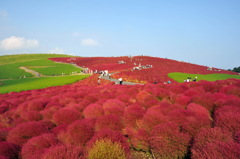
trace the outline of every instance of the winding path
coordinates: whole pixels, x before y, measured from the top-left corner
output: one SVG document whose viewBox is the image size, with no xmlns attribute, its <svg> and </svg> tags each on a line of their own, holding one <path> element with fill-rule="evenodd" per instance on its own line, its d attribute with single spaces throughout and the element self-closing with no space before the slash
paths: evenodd
<svg viewBox="0 0 240 159">
<path fill-rule="evenodd" d="M 119 80 L 118 79 L 110 78 L 108 77 L 110 76 L 101 76 L 102 79 L 108 80 L 112 82 L 116 82 L 114 83 L 119 84 Z M 140 83 L 136 83 L 123 81 L 122 84 L 123 85 L 137 85 L 135 84 L 144 85 Z M 111 74 L 113 74 L 112 72 Z"/>
</svg>

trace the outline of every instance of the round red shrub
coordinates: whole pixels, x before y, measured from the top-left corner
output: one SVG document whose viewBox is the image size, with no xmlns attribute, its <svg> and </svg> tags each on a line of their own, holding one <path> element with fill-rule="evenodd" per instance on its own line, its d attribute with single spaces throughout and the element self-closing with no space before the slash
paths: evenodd
<svg viewBox="0 0 240 159">
<path fill-rule="evenodd" d="M 151 108 L 150 107 L 159 103 L 159 100 L 154 96 L 147 92 L 148 91 L 142 90 L 144 91 L 140 91 L 136 96 L 136 99 L 138 103 L 147 108 Z"/>
<path fill-rule="evenodd" d="M 87 151 L 91 149 L 94 146 L 95 142 L 101 139 L 108 139 L 112 141 L 113 142 L 120 144 L 123 148 L 125 152 L 127 155 L 128 157 L 130 153 L 130 147 L 127 141 L 127 139 L 121 132 L 108 129 L 103 129 L 101 130 L 96 132 L 92 138 L 92 139 L 88 141 L 87 146 Z"/>
<path fill-rule="evenodd" d="M 143 118 L 145 111 L 145 109 L 137 104 L 133 104 L 133 105 L 128 106 L 125 111 L 124 116 L 124 124 L 127 128 L 127 126 L 134 127 L 136 128 L 137 126 L 137 120 L 139 120 Z"/>
<path fill-rule="evenodd" d="M 48 148 L 52 146 L 57 144 L 58 142 L 58 141 L 55 135 L 51 134 L 44 134 L 39 136 L 29 139 L 24 145 L 23 145 L 21 153 L 23 159 L 28 159 L 41 158 L 41 157 L 46 150 Z"/>
<path fill-rule="evenodd" d="M 42 159 L 85 159 L 84 155 L 84 151 L 82 147 L 81 146 L 65 145 L 56 145 L 58 146 L 53 146 L 47 149 L 42 156 Z"/>
<path fill-rule="evenodd" d="M 49 129 L 44 123 L 40 122 L 32 121 L 34 122 L 28 122 L 17 125 L 16 127 L 10 130 L 8 135 L 7 137 L 7 141 L 10 142 L 20 145 L 24 144 L 27 140 L 33 137 L 40 135 L 44 133 L 48 133 L 49 131 Z"/>
<path fill-rule="evenodd" d="M 29 111 L 25 112 L 22 112 L 21 114 L 21 118 L 22 118 L 27 121 L 37 121 L 42 119 L 44 117 L 37 111 Z"/>
<path fill-rule="evenodd" d="M 101 105 L 95 104 L 91 104 L 87 106 L 83 111 L 83 116 L 86 118 L 95 118 L 99 117 L 103 115 L 103 109 Z"/>
<path fill-rule="evenodd" d="M 3 156 L 9 159 L 14 159 L 18 158 L 18 154 L 20 150 L 20 147 L 17 145 L 16 144 L 4 141 L 1 142 L 0 140 L 0 156 Z"/>
<path fill-rule="evenodd" d="M 137 123 L 139 127 L 144 129 L 148 131 L 149 133 L 153 128 L 153 127 L 161 123 L 163 123 L 167 121 L 167 117 L 163 115 L 161 111 L 161 107 L 159 106 L 156 106 L 149 108 L 145 114 L 144 115 L 143 119 L 138 121 L 138 123 Z"/>
<path fill-rule="evenodd" d="M 130 143 L 134 149 L 138 150 L 139 151 L 143 151 L 148 152 L 150 148 L 149 143 L 148 141 L 150 136 L 148 132 L 144 129 L 133 130 L 132 128 L 126 128 L 126 134 L 128 135 Z"/>
<path fill-rule="evenodd" d="M 209 143 L 201 149 L 201 152 L 197 153 L 196 153 L 193 155 L 192 156 L 193 159 L 206 158 L 210 158 L 217 159 L 222 158 L 235 159 L 239 158 L 240 154 L 240 144 L 232 142 L 225 142 L 217 141 L 215 142 Z"/>
<path fill-rule="evenodd" d="M 188 150 L 188 148 L 190 144 L 190 139 L 191 139 L 189 135 L 181 132 L 179 132 L 179 128 L 176 124 L 172 123 L 163 123 L 165 124 L 160 124 L 154 127 L 154 128 L 151 132 L 149 140 L 150 148 L 151 146 L 151 151 L 155 157 L 160 159 L 169 158 L 183 158 L 187 156 Z"/>
<path fill-rule="evenodd" d="M 0 141 L 6 141 L 6 138 L 9 132 L 12 128 L 0 128 Z"/>
<path fill-rule="evenodd" d="M 95 128 L 97 131 L 99 130 L 108 128 L 114 130 L 122 130 L 123 128 L 123 121 L 121 117 L 116 115 L 110 114 L 109 115 L 105 115 L 98 118 L 97 119 L 96 121 Z"/>
<path fill-rule="evenodd" d="M 74 145 L 79 145 L 84 146 L 87 141 L 94 135 L 94 125 L 95 121 L 91 119 L 84 119 L 82 120 L 78 120 L 69 125 L 67 129 L 67 133 L 69 140 L 68 142 Z"/>
<path fill-rule="evenodd" d="M 204 106 L 205 108 L 211 112 L 213 111 L 214 105 L 215 103 L 213 99 L 212 98 L 212 94 L 210 93 L 201 93 L 203 94 L 199 94 L 192 97 L 192 102 L 193 102 L 200 105 Z"/>
<path fill-rule="evenodd" d="M 119 116 L 123 116 L 124 111 L 125 107 L 125 104 L 117 99 L 110 99 L 106 101 L 103 105 L 104 114 L 108 115 L 109 114 L 114 114 Z"/>
<path fill-rule="evenodd" d="M 53 118 L 54 122 L 58 125 L 65 124 L 69 124 L 76 120 L 78 120 L 82 118 L 81 114 L 80 113 L 80 112 L 73 108 L 62 108 L 60 109 L 54 113 Z"/>
<path fill-rule="evenodd" d="M 225 106 L 221 107 L 214 112 L 214 125 L 221 128 L 225 129 L 234 133 L 240 130 L 240 107 L 230 106 Z"/>
<path fill-rule="evenodd" d="M 169 112 L 169 117 L 170 121 L 171 121 L 181 126 L 183 132 L 185 132 L 189 134 L 193 137 L 197 134 L 200 129 L 205 128 L 210 128 L 212 124 L 212 121 L 209 115 L 201 115 L 203 114 L 192 110 L 177 109 L 179 110 L 175 110 L 170 113 Z"/>
</svg>

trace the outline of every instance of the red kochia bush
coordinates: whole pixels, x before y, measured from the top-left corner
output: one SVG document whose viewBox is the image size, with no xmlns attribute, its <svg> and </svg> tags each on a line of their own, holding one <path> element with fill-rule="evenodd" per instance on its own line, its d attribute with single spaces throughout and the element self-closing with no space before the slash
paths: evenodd
<svg viewBox="0 0 240 159">
<path fill-rule="evenodd" d="M 145 111 L 145 109 L 137 104 L 133 104 L 133 105 L 128 106 L 125 111 L 124 116 L 124 124 L 127 128 L 128 126 L 130 127 L 137 128 L 137 120 L 139 120 L 143 118 Z"/>
<path fill-rule="evenodd" d="M 150 147 L 149 146 L 149 141 L 148 143 L 149 138 L 149 134 L 145 129 L 141 129 L 135 130 L 130 127 L 129 128 L 125 128 L 127 129 L 125 130 L 127 135 L 128 135 L 130 143 L 134 149 L 138 150 L 142 150 L 143 151 L 148 152 Z"/>
<path fill-rule="evenodd" d="M 193 146 L 191 151 L 192 153 L 192 157 L 195 158 L 201 158 L 203 152 L 201 151 L 204 149 L 206 149 L 206 146 L 212 143 L 215 143 L 219 141 L 224 142 L 229 142 L 233 141 L 232 137 L 230 136 L 232 135 L 231 132 L 222 130 L 221 128 L 217 127 L 213 128 L 205 128 L 201 129 L 199 133 L 195 136 L 193 143 Z M 215 153 L 214 150 L 213 153 Z"/>
<path fill-rule="evenodd" d="M 191 158 L 196 159 L 203 158 L 222 159 L 235 159 L 239 158 L 240 154 L 240 144 L 232 142 L 227 142 L 215 141 L 217 142 L 207 144 L 206 146 L 202 148 L 200 153 L 198 153 L 194 156 Z"/>
<path fill-rule="evenodd" d="M 103 105 L 104 114 L 114 114 L 119 116 L 123 116 L 124 111 L 125 107 L 125 104 L 122 102 L 116 99 L 110 99 L 106 101 Z"/>
<path fill-rule="evenodd" d="M 85 159 L 84 155 L 84 151 L 82 147 L 81 146 L 65 145 L 56 145 L 58 146 L 53 146 L 47 149 L 43 155 L 42 154 L 42 159 Z"/>
<path fill-rule="evenodd" d="M 161 107 L 159 106 L 155 106 L 150 108 L 149 108 L 145 114 L 144 115 L 143 119 L 138 121 L 138 123 L 136 123 L 140 126 L 139 127 L 144 129 L 148 131 L 149 133 L 153 128 L 153 127 L 159 124 L 163 123 L 167 121 L 167 117 L 162 114 L 161 111 Z"/>
<path fill-rule="evenodd" d="M 84 146 L 87 141 L 94 135 L 94 126 L 95 120 L 91 119 L 85 119 L 81 120 L 78 120 L 69 125 L 67 129 L 67 134 L 66 132 L 69 141 L 68 142 L 72 144 L 77 145 Z"/>
<path fill-rule="evenodd" d="M 26 112 L 22 112 L 21 115 L 22 118 L 27 121 L 37 121 L 42 119 L 44 117 L 37 111 L 28 111 Z"/>
<path fill-rule="evenodd" d="M 187 155 L 189 143 L 191 139 L 189 135 L 184 133 L 180 132 L 178 126 L 173 123 L 163 123 L 165 124 L 160 124 L 154 127 L 154 128 L 151 132 L 149 140 L 151 150 L 154 156 L 159 159 L 172 158 L 183 158 Z"/>
<path fill-rule="evenodd" d="M 127 137 L 126 139 L 121 132 L 108 129 L 103 129 L 95 133 L 91 140 L 89 142 L 88 140 L 87 146 L 87 150 L 91 149 L 93 145 L 94 145 L 97 140 L 106 139 L 108 139 L 112 141 L 113 142 L 119 143 L 123 148 L 125 152 L 127 155 L 127 157 L 130 153 L 130 149 L 129 145 L 127 141 Z"/>
<path fill-rule="evenodd" d="M 222 107 L 221 107 L 214 112 L 214 116 L 215 120 L 214 125 L 230 131 L 234 133 L 240 130 L 240 107 L 230 106 L 224 106 Z"/>
<path fill-rule="evenodd" d="M 101 106 L 97 104 L 91 104 L 87 106 L 83 111 L 83 116 L 86 118 L 95 118 L 99 117 L 103 115 L 103 110 L 102 106 Z"/>
<path fill-rule="evenodd" d="M 16 144 L 20 145 L 24 144 L 27 140 L 35 136 L 36 136 L 40 135 L 44 133 L 48 133 L 49 132 L 49 128 L 43 123 L 41 122 L 37 122 L 33 121 L 35 122 L 28 122 L 17 125 L 16 127 L 11 130 L 10 131 L 7 137 L 7 141 L 12 142 Z"/>
<path fill-rule="evenodd" d="M 12 128 L 0 128 L 0 141 L 6 141 L 6 138 L 8 134 L 11 129 Z"/>
<path fill-rule="evenodd" d="M 146 91 L 144 90 L 142 91 L 140 91 L 136 96 L 136 98 L 138 102 L 139 103 L 143 106 L 147 108 L 151 108 L 150 107 L 159 103 L 158 99 Z"/>
<path fill-rule="evenodd" d="M 52 145 L 56 145 L 58 142 L 58 141 L 55 135 L 51 134 L 45 134 L 38 136 L 30 139 L 23 145 L 21 153 L 23 159 L 30 159 L 41 158 L 41 157 L 46 150 L 48 148 L 52 146 Z"/>
<path fill-rule="evenodd" d="M 96 120 L 95 129 L 98 130 L 104 129 L 108 128 L 114 130 L 122 130 L 123 128 L 123 122 L 121 117 L 116 115 L 111 114 L 109 115 L 105 115 L 100 117 Z"/>
<path fill-rule="evenodd" d="M 8 159 L 14 159 L 18 158 L 18 154 L 20 150 L 20 147 L 17 145 L 16 144 L 4 141 L 0 142 L 0 156 L 4 156 L 5 157 Z"/>
<path fill-rule="evenodd" d="M 54 122 L 58 125 L 65 124 L 69 124 L 76 120 L 81 119 L 82 117 L 80 113 L 80 112 L 73 108 L 63 108 L 61 109 L 60 109 L 56 112 L 54 113 L 53 118 Z"/>
</svg>

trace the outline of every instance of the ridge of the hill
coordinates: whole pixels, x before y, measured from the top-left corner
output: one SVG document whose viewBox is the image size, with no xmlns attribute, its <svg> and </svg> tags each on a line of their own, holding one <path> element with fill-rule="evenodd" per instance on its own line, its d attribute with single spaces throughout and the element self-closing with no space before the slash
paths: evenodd
<svg viewBox="0 0 240 159">
<path fill-rule="evenodd" d="M 139 83 L 152 83 L 156 81 L 161 82 L 167 82 L 165 81 L 176 82 L 167 75 L 170 73 L 175 72 L 179 72 L 193 74 L 226 74 L 237 75 L 237 73 L 221 69 L 205 66 L 179 61 L 164 58 L 145 56 L 125 56 L 121 57 L 74 57 L 54 58 L 50 58 L 50 60 L 65 63 L 71 63 L 89 69 L 94 71 L 92 72 L 108 70 L 110 73 L 115 72 L 120 72 L 113 75 L 114 78 L 123 78 L 124 81 Z"/>
</svg>

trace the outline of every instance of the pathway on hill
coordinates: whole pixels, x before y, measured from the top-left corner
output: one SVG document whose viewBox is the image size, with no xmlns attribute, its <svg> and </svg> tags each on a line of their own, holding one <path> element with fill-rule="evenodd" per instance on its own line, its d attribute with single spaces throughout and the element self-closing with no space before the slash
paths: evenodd
<svg viewBox="0 0 240 159">
<path fill-rule="evenodd" d="M 102 79 L 108 80 L 112 82 L 115 82 L 115 84 L 119 84 L 119 80 L 118 79 L 110 78 L 108 77 L 110 76 L 101 76 Z M 138 83 L 136 83 L 124 81 L 123 80 L 122 85 L 136 85 L 137 84 L 142 85 L 144 84 Z M 113 74 L 115 73 L 110 73 Z"/>
<path fill-rule="evenodd" d="M 41 77 L 45 76 L 35 71 L 22 66 L 23 67 L 20 67 L 18 68 L 22 69 L 27 72 L 30 73 L 36 77 Z"/>
</svg>

